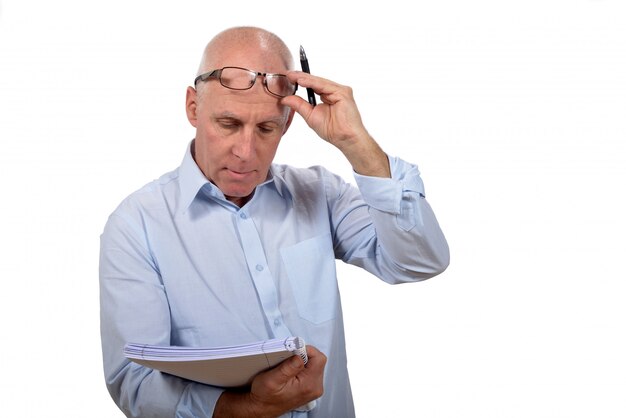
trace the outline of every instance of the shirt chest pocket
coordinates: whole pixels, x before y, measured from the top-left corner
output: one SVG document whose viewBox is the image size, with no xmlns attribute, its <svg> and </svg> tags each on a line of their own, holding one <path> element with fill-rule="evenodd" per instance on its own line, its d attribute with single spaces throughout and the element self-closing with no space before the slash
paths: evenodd
<svg viewBox="0 0 626 418">
<path fill-rule="evenodd" d="M 281 256 L 297 304 L 299 315 L 304 319 L 313 323 L 318 324 L 336 318 L 339 308 L 339 299 L 334 255 L 330 233 L 304 240 L 292 246 L 281 248 Z"/>
</svg>

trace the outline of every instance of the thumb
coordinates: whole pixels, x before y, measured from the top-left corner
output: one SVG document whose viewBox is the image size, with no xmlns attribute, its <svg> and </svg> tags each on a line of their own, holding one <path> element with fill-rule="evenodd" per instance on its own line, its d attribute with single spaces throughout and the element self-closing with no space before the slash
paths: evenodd
<svg viewBox="0 0 626 418">
<path fill-rule="evenodd" d="M 307 121 L 312 112 L 314 107 L 306 101 L 300 97 L 295 95 L 287 96 L 281 99 L 281 104 L 289 107 L 294 110 L 303 117 L 304 120 Z"/>
<path fill-rule="evenodd" d="M 283 377 L 285 382 L 291 379 L 301 372 L 304 367 L 304 362 L 299 356 L 295 355 L 290 358 L 282 362 L 278 367 L 277 372 Z"/>
</svg>

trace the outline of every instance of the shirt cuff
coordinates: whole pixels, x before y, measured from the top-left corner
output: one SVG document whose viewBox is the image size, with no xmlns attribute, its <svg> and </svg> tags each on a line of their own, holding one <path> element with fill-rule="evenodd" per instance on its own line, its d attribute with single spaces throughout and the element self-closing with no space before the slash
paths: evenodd
<svg viewBox="0 0 626 418">
<path fill-rule="evenodd" d="M 397 214 L 400 214 L 400 209 L 402 198 L 404 193 L 416 193 L 425 198 L 425 192 L 423 183 L 417 166 L 406 162 L 396 157 L 390 157 L 388 156 L 392 178 L 386 178 L 366 176 L 354 173 L 355 180 L 364 200 L 369 206 L 381 211 Z"/>
</svg>

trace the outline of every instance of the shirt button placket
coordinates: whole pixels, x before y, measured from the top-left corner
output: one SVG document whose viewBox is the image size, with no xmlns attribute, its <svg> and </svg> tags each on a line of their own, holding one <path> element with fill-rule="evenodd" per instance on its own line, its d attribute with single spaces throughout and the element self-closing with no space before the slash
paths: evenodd
<svg viewBox="0 0 626 418">
<path fill-rule="evenodd" d="M 248 260 L 248 266 L 251 276 L 262 306 L 264 314 L 271 328 L 275 338 L 279 338 L 291 336 L 291 332 L 285 325 L 282 319 L 282 315 L 278 307 L 278 292 L 275 282 L 267 268 L 267 262 L 261 240 L 252 219 L 243 210 L 238 213 L 239 220 L 236 223 L 239 231 L 242 248 L 245 254 L 245 259 Z"/>
</svg>

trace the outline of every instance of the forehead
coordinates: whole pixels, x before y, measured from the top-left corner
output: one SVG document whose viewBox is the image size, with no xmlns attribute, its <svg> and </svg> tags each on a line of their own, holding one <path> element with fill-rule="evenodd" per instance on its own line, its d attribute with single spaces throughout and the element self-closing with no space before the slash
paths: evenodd
<svg viewBox="0 0 626 418">
<path fill-rule="evenodd" d="M 215 80 L 211 80 L 205 84 L 203 94 L 204 96 L 202 101 L 204 105 L 213 117 L 229 117 L 244 121 L 249 120 L 253 122 L 268 121 L 285 122 L 289 112 L 289 108 L 280 104 L 279 99 L 267 93 L 264 89 L 259 78 L 252 89 L 240 91 L 228 89 L 222 86 Z"/>
</svg>

